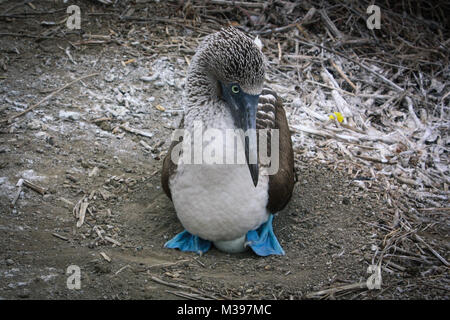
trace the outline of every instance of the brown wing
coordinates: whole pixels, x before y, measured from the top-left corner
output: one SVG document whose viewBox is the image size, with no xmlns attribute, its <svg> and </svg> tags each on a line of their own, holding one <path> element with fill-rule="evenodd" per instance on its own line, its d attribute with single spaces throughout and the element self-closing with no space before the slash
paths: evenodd
<svg viewBox="0 0 450 320">
<path fill-rule="evenodd" d="M 269 198 L 267 208 L 272 214 L 282 210 L 287 204 L 291 198 L 294 185 L 294 159 L 290 132 L 285 112 L 281 100 L 275 92 L 269 89 L 264 89 L 260 97 L 259 101 L 257 117 L 257 129 L 263 129 L 270 128 L 279 130 L 279 169 L 276 174 L 269 176 Z M 268 148 L 270 153 L 270 145 Z"/>
<path fill-rule="evenodd" d="M 171 159 L 171 155 L 173 148 L 180 142 L 178 141 L 172 141 L 166 156 L 164 159 L 163 163 L 161 179 L 162 187 L 167 196 L 171 199 L 172 199 L 169 184 L 169 180 L 172 175 L 176 172 L 177 166 Z M 180 129 L 184 127 L 184 116 L 183 114 L 179 127 Z"/>
</svg>

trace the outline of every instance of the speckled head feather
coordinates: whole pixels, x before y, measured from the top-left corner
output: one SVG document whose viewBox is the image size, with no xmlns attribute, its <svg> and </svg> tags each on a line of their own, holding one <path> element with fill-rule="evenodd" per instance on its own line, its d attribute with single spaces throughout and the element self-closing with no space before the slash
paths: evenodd
<svg viewBox="0 0 450 320">
<path fill-rule="evenodd" d="M 240 85 L 243 91 L 249 94 L 259 94 L 262 90 L 264 80 L 265 66 L 265 60 L 262 53 L 253 40 L 240 31 L 234 28 L 226 28 L 205 38 L 199 46 L 190 66 L 187 79 L 187 98 L 197 100 L 206 93 L 210 97 L 218 92 L 217 84 L 218 80 L 225 84 L 236 83 Z"/>
</svg>

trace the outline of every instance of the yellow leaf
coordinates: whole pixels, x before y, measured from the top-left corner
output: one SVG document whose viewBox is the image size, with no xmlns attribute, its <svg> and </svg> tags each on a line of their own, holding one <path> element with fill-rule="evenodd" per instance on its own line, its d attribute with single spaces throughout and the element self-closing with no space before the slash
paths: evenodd
<svg viewBox="0 0 450 320">
<path fill-rule="evenodd" d="M 334 112 L 334 114 L 336 117 L 339 123 L 340 121 L 340 123 L 343 122 L 344 118 L 340 112 Z M 329 115 L 329 117 L 332 121 L 333 120 L 336 118 L 332 115 Z"/>
<path fill-rule="evenodd" d="M 165 108 L 163 106 L 159 105 L 158 106 L 157 104 L 156 109 L 160 111 L 165 111 Z"/>
<path fill-rule="evenodd" d="M 335 114 L 339 122 L 343 122 L 344 118 L 341 113 L 337 112 L 335 112 Z"/>
</svg>

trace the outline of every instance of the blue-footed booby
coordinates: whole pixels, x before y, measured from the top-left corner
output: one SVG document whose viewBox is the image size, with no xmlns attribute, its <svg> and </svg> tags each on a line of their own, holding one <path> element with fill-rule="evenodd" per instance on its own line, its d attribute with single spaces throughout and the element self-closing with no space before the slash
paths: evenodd
<svg viewBox="0 0 450 320">
<path fill-rule="evenodd" d="M 275 92 L 264 87 L 264 80 L 266 60 L 259 46 L 250 38 L 236 28 L 227 28 L 206 37 L 199 46 L 190 64 L 186 80 L 184 99 L 184 115 L 179 127 L 195 137 L 195 123 L 202 123 L 200 142 L 194 138 L 190 144 L 201 144 L 205 156 L 205 150 L 213 150 L 220 160 L 213 163 L 198 162 L 190 163 L 191 157 L 180 156 L 190 148 L 184 148 L 178 153 L 173 153 L 180 141 L 173 141 L 163 162 L 162 185 L 166 194 L 173 202 L 178 218 L 185 230 L 166 243 L 165 247 L 202 253 L 210 249 L 212 243 L 221 251 L 232 253 L 245 251 L 249 246 L 257 255 L 285 254 L 274 233 L 272 226 L 274 214 L 283 209 L 291 197 L 294 184 L 294 163 L 291 136 L 282 102 Z M 205 136 L 209 128 L 221 133 L 231 129 L 240 129 L 244 132 L 250 132 L 246 138 L 236 139 L 231 144 L 220 137 Z M 244 162 L 221 162 L 227 153 L 232 153 L 239 149 L 245 152 Z M 267 143 L 268 154 L 277 156 L 263 163 L 259 154 L 262 139 Z M 270 170 L 271 162 L 277 163 L 275 173 Z M 265 136 L 260 135 L 263 128 L 269 133 Z M 252 139 L 252 130 L 257 132 L 256 139 Z M 273 143 L 272 136 L 279 138 Z"/>
</svg>

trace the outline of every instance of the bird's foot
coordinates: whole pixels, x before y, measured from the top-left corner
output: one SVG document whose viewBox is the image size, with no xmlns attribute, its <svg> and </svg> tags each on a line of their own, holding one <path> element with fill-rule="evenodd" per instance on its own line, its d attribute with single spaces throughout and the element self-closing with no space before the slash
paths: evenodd
<svg viewBox="0 0 450 320">
<path fill-rule="evenodd" d="M 183 251 L 192 251 L 197 253 L 201 255 L 209 250 L 211 246 L 211 242 L 198 237 L 192 234 L 185 230 L 177 235 L 173 238 L 167 242 L 163 245 L 168 248 L 173 248 L 173 249 L 177 248 Z"/>
<path fill-rule="evenodd" d="M 252 230 L 242 237 L 231 241 L 220 241 L 214 242 L 215 246 L 220 250 L 226 252 L 231 253 L 244 252 L 247 246 L 251 248 L 258 256 L 279 255 L 285 255 L 285 253 L 278 241 L 273 231 L 272 223 L 273 221 L 273 214 L 269 214 L 269 219 L 256 230 Z M 185 230 L 177 235 L 166 243 L 164 246 L 168 248 L 179 249 L 182 251 L 190 251 L 195 252 L 201 255 L 209 250 L 211 246 L 211 241 L 206 240 L 192 234 Z"/>
<path fill-rule="evenodd" d="M 285 253 L 278 241 L 273 231 L 272 223 L 273 219 L 273 214 L 270 214 L 269 219 L 256 230 L 252 230 L 247 233 L 247 241 L 245 245 L 248 245 L 256 254 L 260 256 L 277 255 L 285 255 Z"/>
</svg>

